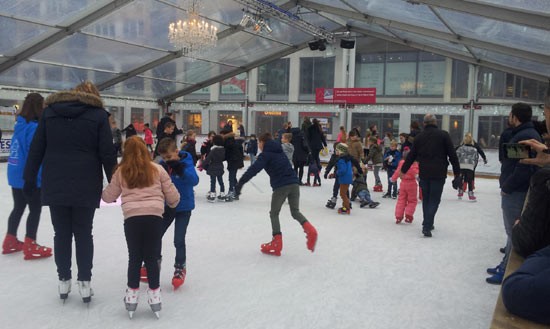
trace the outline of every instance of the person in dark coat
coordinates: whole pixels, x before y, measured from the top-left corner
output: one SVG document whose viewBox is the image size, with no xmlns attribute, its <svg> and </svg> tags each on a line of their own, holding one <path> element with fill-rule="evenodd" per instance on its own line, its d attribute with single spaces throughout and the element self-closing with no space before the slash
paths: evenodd
<svg viewBox="0 0 550 329">
<path fill-rule="evenodd" d="M 236 200 L 235 191 L 235 186 L 237 182 L 237 178 L 236 177 L 238 169 L 243 168 L 244 166 L 244 152 L 242 144 L 243 139 L 236 139 L 234 133 L 223 130 L 222 133 L 224 139 L 225 157 L 227 163 L 227 167 L 229 178 L 229 189 L 226 201 Z"/>
<path fill-rule="evenodd" d="M 417 135 L 413 142 L 412 148 L 407 157 L 402 167 L 401 172 L 403 174 L 407 173 L 414 161 L 418 161 L 420 171 L 419 175 L 423 196 L 422 205 L 424 218 L 422 232 L 425 237 L 431 237 L 432 233 L 435 216 L 440 202 L 443 189 L 447 175 L 447 169 L 450 161 L 452 166 L 454 175 L 453 186 L 457 188 L 460 180 L 460 165 L 451 139 L 449 133 L 438 128 L 436 116 L 430 113 L 425 115 L 424 120 L 424 131 Z"/>
<path fill-rule="evenodd" d="M 291 142 L 294 147 L 293 159 L 292 160 L 294 169 L 299 179 L 299 185 L 303 185 L 304 166 L 306 165 L 307 161 L 307 156 L 309 152 L 302 130 L 298 128 L 291 128 L 292 137 Z"/>
<path fill-rule="evenodd" d="M 125 132 L 125 139 L 127 139 L 133 136 L 136 136 L 137 134 L 137 132 L 133 124 L 131 122 L 127 127 L 122 130 L 121 131 L 121 132 Z"/>
<path fill-rule="evenodd" d="M 203 163 L 203 167 L 206 169 L 207 173 L 210 177 L 210 191 L 208 197 L 207 196 L 208 201 L 214 201 L 216 197 L 216 180 L 220 186 L 220 194 L 218 195 L 218 199 L 225 199 L 225 186 L 223 181 L 224 167 L 223 161 L 225 161 L 225 155 L 224 140 L 221 135 L 215 135 L 212 139 L 213 145 L 210 150 Z"/>
<path fill-rule="evenodd" d="M 240 124 L 238 128 L 239 132 L 241 138 L 245 138 L 246 137 L 245 132 L 245 130 L 243 124 Z"/>
<path fill-rule="evenodd" d="M 89 302 L 92 294 L 90 284 L 93 259 L 93 246 L 92 229 L 95 210 L 99 207 L 103 184 L 103 170 L 109 182 L 117 163 L 108 116 L 97 89 L 91 82 L 87 81 L 77 86 L 74 90 L 55 93 L 46 99 L 46 106 L 33 139 L 24 173 L 24 191 L 28 194 L 35 190 L 38 171 L 42 164 L 42 204 L 50 207 L 51 218 L 55 233 L 54 240 L 54 254 L 58 272 L 60 297 L 67 298 L 71 283 L 72 240 L 74 235 L 78 270 L 77 278 L 83 302 Z"/>
<path fill-rule="evenodd" d="M 283 204 L 287 199 L 292 217 L 300 223 L 306 234 L 306 246 L 312 252 L 314 251 L 317 239 L 317 231 L 299 210 L 299 203 L 300 191 L 298 183 L 298 179 L 291 165 L 283 151 L 281 144 L 273 140 L 271 133 L 264 133 L 259 138 L 259 147 L 261 152 L 257 160 L 242 176 L 236 186 L 235 192 L 237 196 L 241 193 L 242 187 L 251 179 L 263 169 L 266 171 L 270 178 L 270 184 L 273 190 L 271 201 L 270 217 L 271 221 L 273 238 L 272 241 L 261 245 L 261 252 L 271 255 L 280 256 L 283 246 L 282 235 L 280 227 L 279 214 Z"/>
<path fill-rule="evenodd" d="M 163 138 L 168 137 L 172 138 L 172 139 L 176 140 L 176 136 L 179 135 L 183 134 L 183 130 L 182 129 L 178 129 L 177 126 L 175 119 L 175 114 L 168 111 L 158 124 L 156 130 L 157 142 L 160 142 Z M 165 124 L 168 122 L 172 122 L 174 125 L 174 129 L 172 133 L 168 134 L 165 131 Z"/>
<path fill-rule="evenodd" d="M 550 245 L 538 251 L 527 258 L 519 268 L 505 279 L 502 288 L 502 300 L 507 310 L 513 314 L 534 322 L 550 325 Z"/>
<path fill-rule="evenodd" d="M 321 168 L 321 164 L 319 154 L 322 149 L 327 146 L 326 138 L 324 134 L 321 126 L 318 120 L 314 118 L 312 125 L 308 129 L 308 146 L 311 153 L 318 167 Z"/>
</svg>

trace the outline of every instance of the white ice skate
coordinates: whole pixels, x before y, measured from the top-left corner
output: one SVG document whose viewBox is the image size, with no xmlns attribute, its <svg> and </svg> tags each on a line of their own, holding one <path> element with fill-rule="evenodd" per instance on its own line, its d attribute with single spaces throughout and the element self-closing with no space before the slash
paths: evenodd
<svg viewBox="0 0 550 329">
<path fill-rule="evenodd" d="M 221 193 L 217 196 L 217 200 L 220 201 L 224 202 L 226 198 L 226 196 L 224 192 L 219 192 Z"/>
<path fill-rule="evenodd" d="M 58 290 L 60 297 L 63 301 L 63 304 L 68 297 L 68 295 L 71 291 L 71 281 L 70 279 L 68 280 L 60 280 L 58 286 Z"/>
<path fill-rule="evenodd" d="M 160 318 L 160 313 L 162 305 L 161 302 L 161 292 L 160 288 L 156 288 L 158 289 L 149 289 L 147 290 L 148 298 L 148 302 L 152 310 L 157 318 Z"/>
<path fill-rule="evenodd" d="M 216 193 L 214 192 L 209 192 L 209 194 L 207 196 L 207 201 L 210 202 L 215 202 L 216 200 Z"/>
<path fill-rule="evenodd" d="M 137 308 L 139 297 L 139 289 L 127 288 L 126 290 L 126 294 L 124 299 L 125 305 L 125 307 L 128 312 L 129 318 L 132 319 L 134 313 Z"/>
<path fill-rule="evenodd" d="M 79 286 L 79 291 L 81 296 L 84 303 L 89 303 L 91 300 L 92 295 L 93 297 L 93 289 L 91 288 L 90 281 L 77 281 L 77 282 Z"/>
</svg>

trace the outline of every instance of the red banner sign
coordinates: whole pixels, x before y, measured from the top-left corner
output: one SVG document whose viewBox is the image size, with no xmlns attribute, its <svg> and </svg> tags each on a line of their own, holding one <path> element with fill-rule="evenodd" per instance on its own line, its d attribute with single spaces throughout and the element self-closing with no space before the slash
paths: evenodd
<svg viewBox="0 0 550 329">
<path fill-rule="evenodd" d="M 316 88 L 316 103 L 320 104 L 333 103 L 358 104 L 376 104 L 376 88 Z"/>
</svg>

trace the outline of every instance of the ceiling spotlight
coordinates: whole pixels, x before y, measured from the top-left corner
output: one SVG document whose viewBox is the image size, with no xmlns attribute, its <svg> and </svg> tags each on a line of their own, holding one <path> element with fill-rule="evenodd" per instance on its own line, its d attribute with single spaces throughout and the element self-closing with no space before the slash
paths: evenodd
<svg viewBox="0 0 550 329">
<path fill-rule="evenodd" d="M 252 16 L 245 12 L 239 24 L 241 26 L 245 28 L 252 26 L 254 24 L 254 20 L 253 20 Z"/>
<path fill-rule="evenodd" d="M 355 46 L 355 40 L 345 39 L 341 39 L 340 43 L 340 47 L 344 49 L 353 49 Z"/>
<path fill-rule="evenodd" d="M 326 39 L 321 39 L 323 40 L 319 40 L 319 48 L 318 46 L 319 51 L 325 51 L 326 49 L 327 42 Z"/>
<path fill-rule="evenodd" d="M 313 41 L 308 43 L 310 50 L 318 50 L 319 48 L 319 41 L 315 40 L 317 41 Z"/>
</svg>

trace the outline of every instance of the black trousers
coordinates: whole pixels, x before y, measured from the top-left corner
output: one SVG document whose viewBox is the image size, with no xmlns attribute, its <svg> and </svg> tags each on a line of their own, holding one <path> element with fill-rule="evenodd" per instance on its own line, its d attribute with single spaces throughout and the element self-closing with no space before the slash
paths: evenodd
<svg viewBox="0 0 550 329">
<path fill-rule="evenodd" d="M 26 237 L 36 240 L 36 236 L 41 214 L 41 202 L 40 189 L 36 189 L 30 199 L 26 198 L 22 189 L 12 188 L 12 193 L 14 204 L 13 209 L 8 218 L 8 229 L 7 233 L 16 236 L 19 225 L 27 204 L 29 207 L 29 212 L 26 224 Z"/>
<path fill-rule="evenodd" d="M 124 228 L 128 249 L 129 258 L 127 275 L 128 279 L 128 287 L 135 289 L 139 288 L 140 278 L 140 269 L 143 262 L 147 270 L 148 285 L 150 289 L 156 289 L 160 286 L 159 281 L 160 272 L 159 267 L 158 260 L 161 250 L 161 239 L 163 232 L 163 222 L 162 218 L 158 216 L 149 215 L 147 216 L 136 216 L 125 219 Z"/>
<path fill-rule="evenodd" d="M 54 238 L 54 256 L 57 268 L 58 274 L 60 280 L 67 280 L 72 278 L 71 270 L 72 248 L 72 241 L 73 235 L 75 240 L 76 259 L 78 269 L 77 280 L 82 281 L 91 281 L 91 271 L 93 264 L 93 255 L 94 249 L 92 231 L 95 208 L 62 206 L 50 206 L 51 218 L 55 233 Z"/>
</svg>

